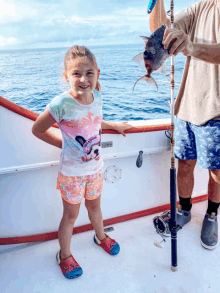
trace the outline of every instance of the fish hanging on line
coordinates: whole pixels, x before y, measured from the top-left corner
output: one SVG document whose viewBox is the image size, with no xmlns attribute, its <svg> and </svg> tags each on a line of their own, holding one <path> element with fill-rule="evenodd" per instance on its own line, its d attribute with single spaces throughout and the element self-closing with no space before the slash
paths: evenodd
<svg viewBox="0 0 220 293">
<path fill-rule="evenodd" d="M 132 61 L 136 62 L 145 72 L 147 69 L 147 74 L 137 80 L 134 85 L 133 89 L 133 91 L 135 86 L 139 81 L 143 80 L 149 83 L 157 85 L 156 86 L 158 90 L 158 88 L 157 83 L 151 75 L 152 72 L 165 73 L 166 73 L 166 67 L 165 62 L 168 57 L 170 57 L 169 52 L 173 42 L 171 43 L 167 49 L 164 49 L 164 47 L 162 43 L 164 33 L 167 26 L 163 25 L 155 31 L 150 37 L 147 37 L 141 36 L 145 43 L 145 51 L 135 56 L 132 60 Z"/>
</svg>

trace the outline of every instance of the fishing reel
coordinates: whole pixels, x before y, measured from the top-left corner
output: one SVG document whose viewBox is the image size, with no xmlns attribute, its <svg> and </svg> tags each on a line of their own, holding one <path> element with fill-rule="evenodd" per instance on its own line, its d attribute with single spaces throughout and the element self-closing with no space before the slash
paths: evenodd
<svg viewBox="0 0 220 293">
<path fill-rule="evenodd" d="M 169 223 L 170 223 L 171 216 L 171 212 L 169 211 L 165 211 L 159 216 L 154 217 L 153 219 L 153 223 L 157 233 L 162 237 L 162 241 L 161 242 L 155 241 L 154 244 L 156 247 L 163 248 L 162 242 L 166 242 L 165 238 L 163 237 L 171 236 L 170 227 Z"/>
<path fill-rule="evenodd" d="M 165 211 L 159 216 L 157 216 L 153 218 L 153 223 L 157 233 L 161 236 L 163 240 L 160 242 L 155 241 L 154 244 L 156 246 L 160 248 L 161 248 L 164 246 L 160 243 L 162 242 L 166 242 L 165 238 L 163 237 L 170 237 L 171 235 L 170 223 L 171 219 L 171 212 L 169 211 Z M 175 229 L 178 232 L 181 228 L 178 224 L 176 227 L 175 227 L 171 229 Z"/>
<path fill-rule="evenodd" d="M 157 233 L 163 236 L 168 237 L 166 236 L 171 236 L 170 227 L 170 226 L 171 212 L 169 211 L 165 211 L 159 216 L 154 217 L 153 219 L 153 223 Z"/>
</svg>

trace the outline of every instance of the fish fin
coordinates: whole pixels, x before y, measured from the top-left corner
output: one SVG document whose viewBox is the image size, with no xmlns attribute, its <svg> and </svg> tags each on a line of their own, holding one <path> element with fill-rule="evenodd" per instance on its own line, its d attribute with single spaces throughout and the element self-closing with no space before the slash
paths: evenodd
<svg viewBox="0 0 220 293">
<path fill-rule="evenodd" d="M 148 83 L 157 85 L 156 86 L 158 91 L 158 87 L 156 81 L 151 77 L 147 77 L 146 75 L 142 77 L 137 80 L 134 85 L 133 90 L 134 92 L 134 88 L 137 83 L 142 80 L 147 82 Z"/>
<path fill-rule="evenodd" d="M 145 71 L 146 71 L 145 65 L 143 57 L 143 52 L 135 56 L 132 60 L 132 61 L 136 62 L 141 69 Z"/>
<path fill-rule="evenodd" d="M 144 40 L 145 44 L 147 44 L 150 38 L 151 37 L 139 36 Z"/>
<path fill-rule="evenodd" d="M 154 84 L 157 88 L 158 91 L 158 86 L 156 82 L 153 77 L 146 77 L 145 81 L 146 79 L 146 83 L 147 82 L 151 84 Z"/>
<path fill-rule="evenodd" d="M 160 68 L 153 72 L 157 73 L 161 73 L 165 74 L 166 72 L 166 64 L 164 63 Z"/>
</svg>

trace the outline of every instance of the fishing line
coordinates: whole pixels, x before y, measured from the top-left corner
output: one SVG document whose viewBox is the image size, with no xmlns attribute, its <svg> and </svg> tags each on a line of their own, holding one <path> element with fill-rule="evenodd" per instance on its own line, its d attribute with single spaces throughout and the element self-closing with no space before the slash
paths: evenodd
<svg viewBox="0 0 220 293">
<path fill-rule="evenodd" d="M 158 22 L 158 27 L 160 27 L 161 21 L 161 3 L 162 2 L 158 3 L 158 12 L 159 16 L 158 18 L 159 24 Z"/>
<path fill-rule="evenodd" d="M 161 83 L 169 83 L 170 85 L 170 78 L 167 79 L 169 80 L 159 80 L 158 83 L 160 82 Z M 180 84 L 176 83 L 175 84 L 175 85 L 180 86 Z"/>
</svg>

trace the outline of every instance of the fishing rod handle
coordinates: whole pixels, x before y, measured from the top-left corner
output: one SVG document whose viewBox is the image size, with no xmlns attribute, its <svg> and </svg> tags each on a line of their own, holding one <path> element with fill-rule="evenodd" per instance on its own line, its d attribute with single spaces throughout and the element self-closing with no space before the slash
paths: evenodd
<svg viewBox="0 0 220 293">
<path fill-rule="evenodd" d="M 174 168 L 175 169 L 170 169 L 170 207 L 171 215 L 170 222 L 171 242 L 171 269 L 172 271 L 176 271 L 177 269 L 177 232 L 176 213 L 176 193 L 177 195 L 176 188 L 176 169 Z"/>
<path fill-rule="evenodd" d="M 149 2 L 147 10 L 147 11 L 149 15 L 152 11 L 157 1 L 158 0 L 150 0 L 150 2 Z"/>
</svg>

